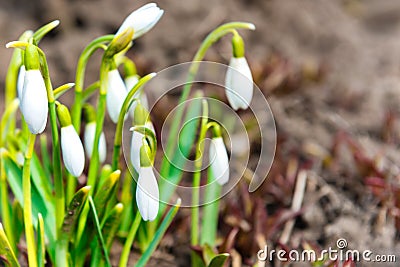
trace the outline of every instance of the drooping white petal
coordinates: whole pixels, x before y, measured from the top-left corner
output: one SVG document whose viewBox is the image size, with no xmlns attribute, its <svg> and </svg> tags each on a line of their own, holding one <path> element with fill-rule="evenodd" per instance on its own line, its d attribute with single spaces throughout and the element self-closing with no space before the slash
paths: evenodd
<svg viewBox="0 0 400 267">
<path fill-rule="evenodd" d="M 61 128 L 61 145 L 62 153 L 64 164 L 66 168 L 73 176 L 78 177 L 82 174 L 84 167 L 85 162 L 85 158 L 83 146 L 81 141 L 75 129 L 72 125 L 69 125 Z"/>
<path fill-rule="evenodd" d="M 47 93 L 44 81 L 42 76 L 39 70 L 28 70 L 25 75 L 24 82 L 21 104 L 20 108 L 26 122 L 31 133 L 38 134 L 42 132 L 45 128 L 47 120 L 48 110 L 48 104 Z"/>
<path fill-rule="evenodd" d="M 210 145 L 209 153 L 210 167 L 214 176 L 216 180 L 220 185 L 225 185 L 229 180 L 229 161 L 228 156 L 224 142 L 221 136 L 213 139 Z"/>
<path fill-rule="evenodd" d="M 24 82 L 25 78 L 26 70 L 24 65 L 21 65 L 20 69 L 19 70 L 17 84 L 17 92 L 19 100 L 22 101 L 23 91 Z"/>
<path fill-rule="evenodd" d="M 137 75 L 131 75 L 127 77 L 126 77 L 125 81 L 125 85 L 128 92 L 138 83 L 140 77 Z"/>
<path fill-rule="evenodd" d="M 116 123 L 118 122 L 119 114 L 122 107 L 124 101 L 127 95 L 127 91 L 126 90 L 125 85 L 117 69 L 115 69 L 108 72 L 108 84 L 106 100 L 107 104 L 107 109 L 110 117 L 113 122 Z"/>
<path fill-rule="evenodd" d="M 230 61 L 229 67 L 230 67 L 227 71 L 226 76 L 225 83 L 227 99 L 234 110 L 238 110 L 240 108 L 247 109 L 251 101 L 253 94 L 253 80 L 250 68 L 245 58 L 244 57 L 238 58 L 232 57 Z"/>
<path fill-rule="evenodd" d="M 133 28 L 134 32 L 133 40 L 141 36 L 147 32 L 154 27 L 154 25 L 158 22 L 162 15 L 163 15 L 164 11 L 158 7 L 155 3 L 149 3 L 134 11 L 126 18 L 120 27 L 116 34 L 117 35 L 121 33 L 129 27 Z"/>
<path fill-rule="evenodd" d="M 139 171 L 139 175 L 137 187 L 136 192 L 136 199 L 138 208 L 141 215 L 144 221 L 153 221 L 156 217 L 158 213 L 159 207 L 159 191 L 157 181 L 151 166 L 149 167 L 141 167 Z"/>
<path fill-rule="evenodd" d="M 130 151 L 130 160 L 132 165 L 137 172 L 139 172 L 140 166 L 140 149 L 143 143 L 143 141 L 142 141 L 144 136 L 143 134 L 133 130 L 132 135 Z"/>
<path fill-rule="evenodd" d="M 91 158 L 93 151 L 94 137 L 95 139 L 96 123 L 94 122 L 90 122 L 85 126 L 84 140 L 86 155 L 90 158 Z M 99 151 L 99 160 L 102 164 L 105 161 L 107 152 L 106 141 L 105 136 L 103 131 L 100 136 L 98 149 Z"/>
</svg>

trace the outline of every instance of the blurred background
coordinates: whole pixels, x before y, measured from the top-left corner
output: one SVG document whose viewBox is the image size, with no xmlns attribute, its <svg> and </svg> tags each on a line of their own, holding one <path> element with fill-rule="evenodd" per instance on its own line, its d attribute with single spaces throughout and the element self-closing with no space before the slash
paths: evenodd
<svg viewBox="0 0 400 267">
<path fill-rule="evenodd" d="M 278 134 L 278 143 L 275 161 L 267 180 L 257 192 L 248 194 L 245 180 L 223 202 L 220 220 L 220 251 L 229 250 L 232 254 L 232 266 L 250 265 L 256 263 L 256 252 L 266 244 L 298 249 L 310 246 L 318 250 L 334 244 L 339 237 L 346 238 L 351 249 L 370 249 L 376 253 L 395 254 L 400 262 L 400 158 L 399 154 L 400 134 L 400 2 L 395 0 L 378 1 L 362 0 L 212 0 L 164 0 L 157 3 L 166 13 L 153 30 L 137 40 L 128 54 L 137 64 L 140 75 L 159 71 L 173 64 L 190 61 L 204 37 L 213 29 L 224 22 L 235 21 L 253 22 L 257 28 L 254 32 L 242 31 L 246 46 L 246 54 L 256 83 L 267 97 L 275 117 Z M 89 42 L 99 36 L 115 32 L 128 13 L 147 2 L 128 0 L 2 0 L 0 4 L 0 69 L 1 111 L 4 106 L 3 96 L 5 75 L 12 50 L 4 48 L 6 43 L 17 39 L 26 28 L 33 30 L 54 19 L 61 19 L 61 25 L 41 42 L 41 46 L 48 58 L 54 86 L 74 81 L 75 67 L 80 53 Z M 152 263 L 163 266 L 186 266 L 190 253 L 188 246 L 188 217 L 183 213 L 163 242 Z M 207 60 L 228 63 L 231 56 L 230 40 L 228 36 L 218 42 L 207 54 Z M 306 193 L 299 210 L 292 207 L 293 194 L 298 175 L 307 172 Z M 87 85 L 97 79 L 100 59 L 98 54 L 87 69 Z M 72 103 L 72 91 L 61 99 L 68 104 Z M 288 223 L 294 222 L 293 229 L 286 230 Z M 364 263 L 360 266 L 375 266 Z"/>
</svg>

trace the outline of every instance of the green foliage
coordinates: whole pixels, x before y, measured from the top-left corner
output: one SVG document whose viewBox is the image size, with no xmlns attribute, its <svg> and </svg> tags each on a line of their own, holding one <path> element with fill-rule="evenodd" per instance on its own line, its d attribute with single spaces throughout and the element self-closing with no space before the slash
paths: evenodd
<svg viewBox="0 0 400 267">
<path fill-rule="evenodd" d="M 128 168 L 120 166 L 122 139 L 122 132 L 125 115 L 135 98 L 135 92 L 142 88 L 155 74 L 145 75 L 131 90 L 123 103 L 115 133 L 114 148 L 111 163 L 100 165 L 98 146 L 103 128 L 106 106 L 107 84 L 107 71 L 116 67 L 122 62 L 128 62 L 123 55 L 131 45 L 133 30 L 128 30 L 117 38 L 112 35 L 105 35 L 94 40 L 83 51 L 78 61 L 75 84 L 75 101 L 71 108 L 71 118 L 61 120 L 62 124 L 72 124 L 78 135 L 82 134 L 81 123 L 82 108 L 89 97 L 97 93 L 98 97 L 95 115 L 96 127 L 93 143 L 93 152 L 90 156 L 86 184 L 80 186 L 83 176 L 78 179 L 67 173 L 61 159 L 61 141 L 56 106 L 68 108 L 57 101 L 58 97 L 72 88 L 73 83 L 68 83 L 53 90 L 45 53 L 38 45 L 41 39 L 58 25 L 60 21 L 53 21 L 34 32 L 28 31 L 22 35 L 19 41 L 9 43 L 7 47 L 15 48 L 7 74 L 5 95 L 6 103 L 6 110 L 1 118 L 0 145 L 1 218 L 0 229 L 0 259 L 7 266 L 19 266 L 18 256 L 27 253 L 30 266 L 43 266 L 47 264 L 58 266 L 111 266 L 110 252 L 114 242 L 124 242 L 119 266 L 126 266 L 134 243 L 144 252 L 134 266 L 145 266 L 156 249 L 172 222 L 180 207 L 180 200 L 169 209 L 164 204 L 154 222 L 143 222 L 134 197 L 136 185 L 131 175 L 137 177 L 137 173 L 130 174 Z M 195 92 L 193 101 L 186 110 L 185 104 L 180 106 L 181 111 L 174 120 L 174 125 L 169 138 L 168 149 L 174 164 L 163 162 L 162 176 L 169 179 L 172 184 L 160 183 L 161 200 L 168 201 L 173 194 L 183 175 L 182 169 L 190 153 L 202 140 L 197 140 L 197 133 L 204 130 L 199 118 L 204 114 L 204 104 L 201 93 Z M 49 133 L 40 135 L 39 144 L 35 146 L 36 135 L 31 134 L 24 120 L 17 112 L 18 102 L 16 96 L 18 74 L 25 54 L 35 50 L 35 57 L 29 57 L 29 66 L 39 67 L 46 87 L 49 112 Z M 205 208 L 203 225 L 208 232 L 201 236 L 202 244 L 209 244 L 214 247 L 204 247 L 204 259 L 207 266 L 215 267 L 223 266 L 229 255 L 213 253 L 217 232 L 218 202 Z M 252 28 L 252 24 L 240 23 L 230 23 L 219 27 L 206 38 L 195 57 L 196 61 L 201 60 L 210 46 L 220 38 L 238 28 Z M 86 64 L 96 50 L 102 50 L 103 56 L 99 70 L 99 80 L 84 90 Z M 148 128 L 136 125 L 135 130 L 147 136 L 151 151 L 151 165 L 157 151 L 157 134 Z M 176 130 L 182 118 L 187 122 L 183 127 L 179 140 L 174 140 Z M 220 194 L 220 188 L 215 187 L 207 194 L 207 198 L 214 199 Z M 181 104 L 189 95 L 190 87 L 186 86 L 181 100 Z M 27 252 L 19 250 L 21 242 L 27 243 Z M 193 64 L 190 75 L 195 75 L 197 64 Z M 120 182 L 121 174 L 124 180 Z"/>
</svg>

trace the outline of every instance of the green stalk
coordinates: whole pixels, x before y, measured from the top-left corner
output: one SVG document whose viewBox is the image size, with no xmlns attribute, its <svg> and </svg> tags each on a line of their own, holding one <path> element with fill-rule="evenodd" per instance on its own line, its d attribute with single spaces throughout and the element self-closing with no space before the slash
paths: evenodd
<svg viewBox="0 0 400 267">
<path fill-rule="evenodd" d="M 214 177 L 210 168 L 209 167 L 208 174 L 208 180 L 207 187 L 205 191 L 205 203 L 209 203 L 204 206 L 203 210 L 202 223 L 202 230 L 200 244 L 203 245 L 207 244 L 214 248 L 217 235 L 218 218 L 219 204 L 219 197 L 221 193 L 222 186 L 217 183 Z"/>
<path fill-rule="evenodd" d="M 3 159 L 3 157 L 0 158 L 1 163 L 0 170 L 0 180 L 1 200 L 2 222 L 4 226 L 6 234 L 11 245 L 11 247 L 13 251 L 17 251 L 15 240 L 16 239 L 14 235 L 13 227 L 13 223 L 11 218 L 9 202 L 8 195 L 9 195 L 8 188 L 7 180 L 5 170 Z"/>
<path fill-rule="evenodd" d="M 119 266 L 120 267 L 126 267 L 128 263 L 129 256 L 133 242 L 140 224 L 141 220 L 141 216 L 139 212 L 137 210 L 135 218 L 132 225 L 130 229 L 123 248 L 120 259 Z"/>
<path fill-rule="evenodd" d="M 114 143 L 114 147 L 112 159 L 112 169 L 113 171 L 118 169 L 119 158 L 120 156 L 120 151 L 122 143 L 122 134 L 123 126 L 125 118 L 125 115 L 135 99 L 133 98 L 136 92 L 145 84 L 156 75 L 155 73 L 151 73 L 140 79 L 136 85 L 130 90 L 122 105 L 117 124 L 115 135 Z"/>
<path fill-rule="evenodd" d="M 53 90 L 49 74 L 48 66 L 45 54 L 40 48 L 37 48 L 39 52 L 41 62 L 42 74 L 44 79 L 47 92 L 50 116 L 50 121 L 52 136 L 52 147 L 54 182 L 55 187 L 56 205 L 56 226 L 57 232 L 61 227 L 63 222 L 65 211 L 65 204 L 62 174 L 61 159 L 61 155 L 59 137 L 57 122 L 56 108 L 55 103 L 55 99 Z"/>
<path fill-rule="evenodd" d="M 14 115 L 17 110 L 19 106 L 19 100 L 17 99 L 13 99 L 13 101 L 12 101 L 7 105 L 3 115 L 2 116 L 0 124 L 0 134 L 1 132 L 0 139 L 0 147 L 3 147 L 6 137 L 7 133 L 12 133 L 13 131 L 14 130 L 10 129 L 11 122 L 16 120 Z"/>
<path fill-rule="evenodd" d="M 89 167 L 88 178 L 87 184 L 92 187 L 92 193 L 95 189 L 95 183 L 98 172 L 99 166 L 99 153 L 98 146 L 103 127 L 106 109 L 107 80 L 107 72 L 109 67 L 107 58 L 103 57 L 100 69 L 100 91 L 97 109 L 96 118 L 96 127 L 92 155 Z"/>
<path fill-rule="evenodd" d="M 103 236 L 101 231 L 99 219 L 97 215 L 97 211 L 96 210 L 95 205 L 91 196 L 89 196 L 89 204 L 92 211 L 93 217 L 97 232 L 100 243 L 102 249 L 103 255 L 105 259 L 107 266 L 110 267 L 112 266 L 109 259 L 108 252 L 106 248 L 106 244 L 105 244 Z"/>
<path fill-rule="evenodd" d="M 204 149 L 204 141 L 208 128 L 207 129 L 208 115 L 208 105 L 206 100 L 203 100 L 202 104 L 203 108 L 203 111 L 199 138 L 196 147 L 195 162 L 195 166 L 193 178 L 192 204 L 191 215 L 191 245 L 195 246 L 199 244 L 199 226 L 200 228 L 199 219 L 199 208 L 200 186 L 201 177 L 202 157 Z M 196 259 L 197 255 L 192 251 L 192 266 L 198 266 L 198 263 Z"/>
<path fill-rule="evenodd" d="M 88 61 L 92 55 L 97 49 L 102 47 L 103 43 L 112 41 L 115 35 L 106 35 L 98 38 L 94 40 L 88 45 L 86 47 L 83 51 L 79 58 L 77 66 L 75 84 L 75 98 L 74 103 L 72 107 L 71 113 L 72 123 L 78 133 L 80 132 L 80 125 L 81 121 L 80 121 L 83 103 L 82 98 L 82 94 L 84 86 L 85 72 Z"/>
<path fill-rule="evenodd" d="M 43 267 L 45 266 L 45 239 L 44 222 L 41 213 L 38 214 L 37 233 L 37 244 L 38 254 L 37 252 L 38 258 L 38 266 Z"/>
<path fill-rule="evenodd" d="M 85 48 L 79 58 L 77 66 L 75 84 L 75 97 L 74 102 L 72 106 L 71 113 L 72 124 L 75 128 L 78 134 L 80 133 L 81 123 L 81 117 L 83 104 L 85 100 L 84 96 L 83 87 L 84 89 L 85 72 L 87 64 L 90 58 L 96 50 L 103 47 L 103 43 L 109 42 L 113 39 L 114 35 L 105 35 L 94 40 Z M 71 200 L 75 192 L 77 182 L 75 177 L 69 174 L 67 177 L 67 199 Z"/>
<path fill-rule="evenodd" d="M 138 261 L 135 266 L 138 267 L 142 267 L 146 266 L 147 263 L 151 256 L 154 252 L 165 233 L 172 221 L 178 211 L 180 207 L 181 201 L 182 200 L 178 199 L 177 203 L 171 208 L 158 228 L 150 244 L 146 250 Z"/>
<path fill-rule="evenodd" d="M 37 267 L 37 258 L 35 240 L 34 232 L 34 228 L 32 220 L 32 213 L 31 190 L 30 169 L 32 154 L 33 154 L 34 146 L 36 138 L 36 135 L 30 133 L 29 137 L 27 150 L 25 155 L 25 159 L 23 169 L 23 200 L 24 204 L 23 209 L 24 220 L 26 240 L 27 244 L 28 257 L 29 267 Z"/>
<path fill-rule="evenodd" d="M 173 121 L 168 138 L 165 155 L 162 162 L 161 169 L 161 173 L 162 177 L 167 177 L 169 169 L 169 164 L 167 158 L 172 158 L 174 152 L 176 148 L 173 145 L 179 130 L 179 126 L 181 122 L 183 116 L 184 110 L 184 105 L 179 105 L 186 101 L 189 96 L 192 83 L 198 71 L 199 65 L 204 58 L 207 51 L 214 43 L 227 34 L 232 32 L 232 30 L 239 29 L 247 29 L 254 30 L 255 26 L 251 23 L 237 22 L 230 22 L 232 23 L 227 23 L 220 26 L 214 30 L 205 38 L 194 57 L 191 64 L 189 71 L 188 77 L 178 104 L 177 113 Z"/>
<path fill-rule="evenodd" d="M 98 80 L 87 87 L 83 92 L 82 98 L 82 102 L 86 102 L 87 99 L 92 96 L 92 94 L 100 87 L 100 83 Z"/>
</svg>

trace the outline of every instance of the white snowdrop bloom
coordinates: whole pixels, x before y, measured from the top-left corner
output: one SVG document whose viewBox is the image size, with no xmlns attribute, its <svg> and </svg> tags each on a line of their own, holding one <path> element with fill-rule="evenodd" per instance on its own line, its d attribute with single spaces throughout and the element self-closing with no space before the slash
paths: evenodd
<svg viewBox="0 0 400 267">
<path fill-rule="evenodd" d="M 37 69 L 33 70 L 27 70 L 25 74 L 24 83 L 22 91 L 22 95 L 21 104 L 20 108 L 26 122 L 31 133 L 36 134 L 42 133 L 44 130 L 46 125 L 48 113 L 48 102 L 47 93 L 44 81 L 40 71 Z"/>
<path fill-rule="evenodd" d="M 132 165 L 137 172 L 139 172 L 140 168 L 140 149 L 142 145 L 144 135 L 143 134 L 136 131 L 133 131 L 131 140 L 130 155 L 130 160 Z"/>
<path fill-rule="evenodd" d="M 62 153 L 64 164 L 66 168 L 73 176 L 78 177 L 82 174 L 84 167 L 85 162 L 85 158 L 83 146 L 81 141 L 73 125 L 69 125 L 61 128 L 61 145 Z"/>
<path fill-rule="evenodd" d="M 141 215 L 144 221 L 153 221 L 156 217 L 158 213 L 159 207 L 159 191 L 157 181 L 151 166 L 146 167 L 140 167 L 137 187 L 136 192 L 136 199 L 138 208 Z"/>
<path fill-rule="evenodd" d="M 238 110 L 240 108 L 247 109 L 251 101 L 253 94 L 253 80 L 252 76 L 251 71 L 245 57 L 240 57 L 238 58 L 232 57 L 226 75 L 225 83 L 227 99 L 234 110 Z"/>
<path fill-rule="evenodd" d="M 122 106 L 127 94 L 126 88 L 122 78 L 119 73 L 117 69 L 115 69 L 108 72 L 108 83 L 106 100 L 107 104 L 107 109 L 110 117 L 113 122 L 117 123 Z"/>
<path fill-rule="evenodd" d="M 229 163 L 228 156 L 224 142 L 222 137 L 217 137 L 212 139 L 210 146 L 209 153 L 210 167 L 215 178 L 217 182 L 221 185 L 226 184 L 229 180 Z"/>
<path fill-rule="evenodd" d="M 142 88 L 139 88 L 139 90 L 135 92 L 134 97 L 132 98 L 139 99 L 144 108 L 148 110 L 149 106 L 147 96 L 145 92 L 144 92 Z M 136 85 L 140 78 L 138 75 L 131 75 L 125 79 L 125 85 L 128 93 L 135 85 Z M 129 115 L 130 113 L 131 118 L 134 118 L 134 113 L 137 103 L 137 101 L 134 101 L 131 106 L 129 110 Z"/>
<path fill-rule="evenodd" d="M 93 151 L 93 147 L 95 135 L 96 127 L 96 122 L 94 121 L 86 124 L 84 135 L 84 140 L 86 155 L 90 158 L 91 158 Z M 106 143 L 106 139 L 103 131 L 100 136 L 98 148 L 99 154 L 99 160 L 102 164 L 106 159 L 107 151 Z"/>
<path fill-rule="evenodd" d="M 129 27 L 133 28 L 134 32 L 133 39 L 135 39 L 141 36 L 147 32 L 155 26 L 155 25 L 160 19 L 164 12 L 163 10 L 158 7 L 156 3 L 149 3 L 134 11 L 126 18 L 120 27 L 116 34 L 117 35 L 121 33 Z"/>
<path fill-rule="evenodd" d="M 24 64 L 23 66 L 22 64 L 19 70 L 17 82 L 17 91 L 18 97 L 20 101 L 22 100 L 23 90 L 24 82 L 26 71 Z"/>
</svg>

